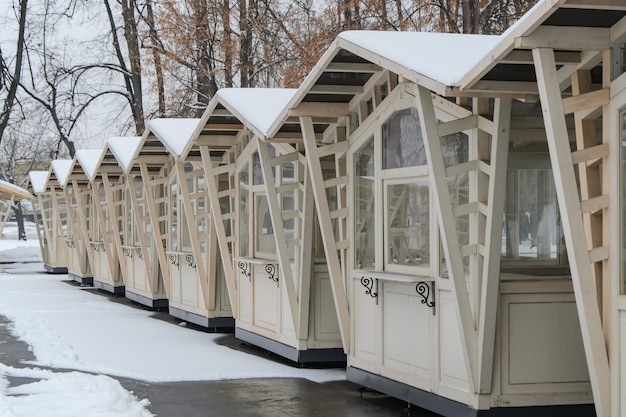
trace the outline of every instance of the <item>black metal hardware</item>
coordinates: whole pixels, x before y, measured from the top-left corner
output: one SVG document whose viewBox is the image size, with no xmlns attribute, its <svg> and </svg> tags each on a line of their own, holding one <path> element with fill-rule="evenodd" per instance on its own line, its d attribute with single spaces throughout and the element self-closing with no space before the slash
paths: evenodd
<svg viewBox="0 0 626 417">
<path fill-rule="evenodd" d="M 277 273 L 278 269 L 277 265 L 275 264 L 268 264 L 265 266 L 265 270 L 269 275 L 269 279 L 275 282 L 278 287 L 279 278 Z"/>
<path fill-rule="evenodd" d="M 418 295 L 422 297 L 421 303 L 427 306 L 432 308 L 433 315 L 437 314 L 436 313 L 435 300 L 435 281 L 431 281 L 429 286 L 427 282 L 421 282 L 417 283 L 415 289 Z"/>
<path fill-rule="evenodd" d="M 196 265 L 194 256 L 191 254 L 187 254 L 185 257 L 185 259 L 189 266 L 195 269 L 196 269 Z"/>
<path fill-rule="evenodd" d="M 366 288 L 365 294 L 371 296 L 371 297 L 376 299 L 376 304 L 378 304 L 378 280 L 379 279 L 366 276 L 362 276 L 360 280 L 361 284 Z"/>
<path fill-rule="evenodd" d="M 178 269 L 179 267 L 179 258 L 177 254 L 169 254 L 169 256 L 168 257 L 172 265 L 175 265 Z"/>
<path fill-rule="evenodd" d="M 238 264 L 237 264 L 242 273 L 250 279 L 251 277 L 250 267 L 250 263 L 248 262 L 242 261 L 238 261 Z"/>
</svg>

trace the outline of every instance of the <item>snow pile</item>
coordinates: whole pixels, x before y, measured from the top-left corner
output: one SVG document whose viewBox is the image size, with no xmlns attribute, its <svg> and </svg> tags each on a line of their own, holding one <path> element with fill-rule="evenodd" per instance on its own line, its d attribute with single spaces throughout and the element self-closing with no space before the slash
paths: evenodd
<svg viewBox="0 0 626 417">
<path fill-rule="evenodd" d="M 0 263 L 25 262 L 41 262 L 42 260 L 41 252 L 39 242 L 36 237 L 36 233 L 33 229 L 34 223 L 32 229 L 26 223 L 25 225 L 28 241 L 20 241 L 16 240 L 17 236 L 17 227 L 5 227 L 3 233 L 6 239 L 0 240 Z"/>
<path fill-rule="evenodd" d="M 25 368 L 21 369 L 11 367 L 0 364 L 0 417 L 31 417 L 35 416 L 58 417 L 149 417 L 153 415 L 144 408 L 150 404 L 147 400 L 139 401 L 136 397 L 124 389 L 118 381 L 103 375 L 93 375 L 76 372 L 62 372 L 58 373 L 46 370 Z M 13 387 L 8 387 L 7 376 L 11 377 L 30 378 L 37 381 Z"/>
</svg>

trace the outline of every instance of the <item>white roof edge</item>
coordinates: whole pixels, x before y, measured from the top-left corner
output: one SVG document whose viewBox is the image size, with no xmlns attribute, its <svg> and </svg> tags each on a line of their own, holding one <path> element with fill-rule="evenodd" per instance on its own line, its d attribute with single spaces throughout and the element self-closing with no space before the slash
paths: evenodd
<svg viewBox="0 0 626 417">
<path fill-rule="evenodd" d="M 47 182 L 49 178 L 50 174 L 50 170 L 42 171 L 29 171 L 29 180 L 34 193 L 40 193 L 45 191 Z"/>
<path fill-rule="evenodd" d="M 77 160 L 87 176 L 90 182 L 94 180 L 98 168 L 103 158 L 106 147 L 101 149 L 87 149 L 77 150 L 75 156 Z"/>
<path fill-rule="evenodd" d="M 0 180 L 0 193 L 8 197 L 14 197 L 12 198 L 18 197 L 22 199 L 31 199 L 35 197 L 29 192 L 21 187 L 3 180 Z"/>
<path fill-rule="evenodd" d="M 104 152 L 108 148 L 116 159 L 124 172 L 128 173 L 133 164 L 133 162 L 137 157 L 140 148 L 144 141 L 144 136 L 128 136 L 126 137 L 111 137 L 107 139 L 107 147 Z M 124 144 L 129 145 L 127 148 L 122 147 Z"/>
<path fill-rule="evenodd" d="M 56 159 L 51 162 L 51 166 L 57 180 L 60 186 L 64 188 L 67 184 L 68 178 L 71 171 L 75 162 L 75 159 Z"/>
</svg>

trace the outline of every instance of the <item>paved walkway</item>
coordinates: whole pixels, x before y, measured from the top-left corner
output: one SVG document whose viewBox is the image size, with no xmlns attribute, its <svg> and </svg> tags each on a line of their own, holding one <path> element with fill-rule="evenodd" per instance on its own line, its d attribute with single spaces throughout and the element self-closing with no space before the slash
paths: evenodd
<svg viewBox="0 0 626 417">
<path fill-rule="evenodd" d="M 368 391 L 362 391 L 354 384 L 344 381 L 319 384 L 308 380 L 291 378 L 275 378 L 196 382 L 154 383 L 115 377 L 128 390 L 133 392 L 140 399 L 147 398 L 151 403 L 147 410 L 160 417 L 298 417 L 320 416 L 329 417 L 385 417 L 414 416 L 431 417 L 435 415 L 415 407 L 407 407 L 407 404 L 379 393 Z M 23 361 L 31 361 L 35 359 L 26 344 L 16 339 L 9 331 L 7 318 L 0 315 L 0 362 L 13 367 L 24 367 Z M 252 352 L 254 348 L 240 344 L 232 335 L 225 335 L 221 342 L 226 345 Z M 29 379 L 8 377 L 10 386 L 33 382 Z M 158 315 L 154 317 L 167 320 L 167 315 Z"/>
</svg>

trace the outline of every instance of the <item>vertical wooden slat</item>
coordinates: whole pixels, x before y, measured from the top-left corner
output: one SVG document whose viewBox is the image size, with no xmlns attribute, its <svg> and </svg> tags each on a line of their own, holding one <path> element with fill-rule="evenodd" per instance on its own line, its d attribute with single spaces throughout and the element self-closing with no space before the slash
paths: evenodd
<svg viewBox="0 0 626 417">
<path fill-rule="evenodd" d="M 434 205 L 439 225 L 443 249 L 446 260 L 448 271 L 452 281 L 453 295 L 456 302 L 457 319 L 461 336 L 462 349 L 466 363 L 469 387 L 471 392 L 476 392 L 477 382 L 476 362 L 477 358 L 477 348 L 474 322 L 463 267 L 461 252 L 455 225 L 456 221 L 452 209 L 452 203 L 450 198 L 437 123 L 431 92 L 426 88 L 419 86 L 417 103 L 424 139 L 424 143 L 429 165 L 431 187 L 434 199 Z"/>
<path fill-rule="evenodd" d="M 311 283 L 311 279 L 313 274 L 314 262 L 313 244 L 314 242 L 314 228 L 315 222 L 314 218 L 315 212 L 315 204 L 309 172 L 305 166 L 304 175 L 304 191 L 302 199 L 302 217 L 301 234 L 298 238 L 301 240 L 300 255 L 300 287 L 298 293 L 300 294 L 299 305 L 299 328 L 300 332 L 299 336 L 301 339 L 306 338 L 308 334 L 309 322 Z"/>
<path fill-rule="evenodd" d="M 138 197 L 135 189 L 134 178 L 130 175 L 126 175 L 126 186 L 131 197 L 131 207 L 134 219 L 133 223 L 139 237 L 140 247 L 143 253 L 143 260 L 147 277 L 146 281 L 148 289 L 148 292 L 153 293 L 153 283 L 154 277 L 151 259 L 151 255 L 147 242 L 144 219 L 140 209 Z M 149 187 L 150 177 L 142 177 L 142 187 Z"/>
<path fill-rule="evenodd" d="M 227 238 L 218 197 L 217 181 L 218 179 L 214 173 L 210 153 L 208 146 L 201 146 L 200 149 L 205 175 L 208 197 L 208 203 L 210 204 L 211 216 L 214 222 L 222 264 L 225 272 L 227 288 L 231 304 L 233 316 L 236 320 L 238 314 L 237 301 L 237 288 L 235 278 L 235 273 L 233 267 L 233 260 L 232 255 L 228 248 Z"/>
<path fill-rule="evenodd" d="M 127 278 L 126 264 L 123 251 L 121 239 L 121 231 L 119 227 L 117 214 L 115 210 L 114 199 L 114 195 L 110 181 L 107 174 L 104 171 L 102 174 L 107 206 L 109 214 L 108 218 L 113 232 L 113 237 L 118 260 L 123 279 L 126 280 Z"/>
<path fill-rule="evenodd" d="M 602 417 L 609 416 L 609 366 L 607 352 L 598 305 L 595 284 L 592 280 L 593 273 L 586 245 L 586 239 L 575 174 L 573 165 L 561 95 L 558 80 L 553 49 L 538 48 L 533 50 L 533 56 L 551 160 L 564 234 L 567 247 L 576 302 L 597 416 Z"/>
<path fill-rule="evenodd" d="M 256 138 L 261 167 L 271 220 L 274 228 L 274 235 L 282 280 L 281 284 L 285 285 L 290 310 L 296 334 L 299 334 L 299 314 L 298 301 L 292 269 L 287 246 L 287 241 L 284 230 L 284 223 L 282 219 L 281 210 L 278 200 L 279 196 L 276 190 L 275 181 L 269 156 L 268 145 L 257 136 Z"/>
<path fill-rule="evenodd" d="M 317 147 L 313 125 L 311 117 L 300 117 L 300 122 L 306 154 L 307 164 L 309 171 L 321 233 L 328 264 L 330 278 L 343 346 L 345 354 L 349 354 L 349 335 L 350 323 L 345 282 L 330 216 L 330 211 L 325 188 L 322 169 Z"/>
<path fill-rule="evenodd" d="M 85 213 L 87 209 L 83 198 L 89 195 L 82 193 L 76 181 L 74 179 L 72 182 L 73 191 L 76 198 L 77 203 L 77 207 L 78 219 L 80 229 L 80 237 L 83 242 L 83 253 L 87 252 L 87 259 L 89 263 L 89 267 L 92 268 L 91 272 L 93 273 L 94 257 L 93 252 L 90 247 L 90 240 Z"/>
<path fill-rule="evenodd" d="M 506 190 L 506 180 L 511 113 L 511 99 L 496 99 L 495 104 L 494 123 L 495 127 L 491 142 L 490 166 L 492 171 L 489 180 L 487 203 L 489 208 L 485 223 L 485 256 L 482 274 L 478 343 L 479 357 L 479 393 L 491 393 L 494 358 L 494 354 L 499 286 L 500 278 L 500 265 L 502 238 L 502 219 L 504 211 L 504 197 Z"/>
<path fill-rule="evenodd" d="M 203 293 L 203 297 L 205 304 L 209 310 L 214 310 L 215 306 L 215 293 L 209 293 L 206 270 L 201 253 L 200 242 L 197 227 L 191 225 L 195 218 L 192 205 L 183 164 L 176 159 L 175 165 L 178 178 L 178 187 L 183 198 L 183 207 L 187 220 L 187 224 L 179 227 L 187 227 L 189 232 L 193 251 L 196 258 L 196 276 L 200 281 L 200 285 Z"/>
</svg>

